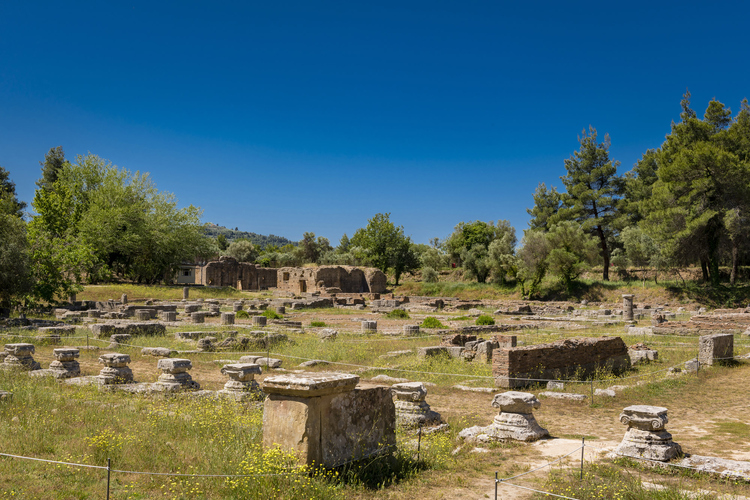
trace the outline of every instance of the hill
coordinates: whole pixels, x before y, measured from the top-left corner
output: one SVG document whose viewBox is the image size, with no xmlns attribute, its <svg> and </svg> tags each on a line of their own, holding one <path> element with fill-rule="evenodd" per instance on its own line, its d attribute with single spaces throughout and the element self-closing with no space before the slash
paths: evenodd
<svg viewBox="0 0 750 500">
<path fill-rule="evenodd" d="M 216 238 L 222 234 L 226 237 L 229 242 L 241 239 L 247 239 L 262 249 L 269 245 L 273 245 L 280 247 L 289 244 L 295 245 L 298 243 L 284 237 L 273 235 L 263 235 L 244 231 L 234 230 L 208 222 L 204 227 L 206 235 Z"/>
</svg>

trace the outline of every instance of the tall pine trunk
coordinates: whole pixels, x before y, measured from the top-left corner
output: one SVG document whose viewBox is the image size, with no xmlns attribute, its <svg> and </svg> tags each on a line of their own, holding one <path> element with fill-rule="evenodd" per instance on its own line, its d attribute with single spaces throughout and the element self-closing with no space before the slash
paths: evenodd
<svg viewBox="0 0 750 500">
<path fill-rule="evenodd" d="M 606 238 L 601 226 L 597 226 L 597 234 L 599 237 L 604 261 L 603 276 L 603 281 L 609 281 L 609 276 L 610 258 L 607 245 Z"/>
</svg>

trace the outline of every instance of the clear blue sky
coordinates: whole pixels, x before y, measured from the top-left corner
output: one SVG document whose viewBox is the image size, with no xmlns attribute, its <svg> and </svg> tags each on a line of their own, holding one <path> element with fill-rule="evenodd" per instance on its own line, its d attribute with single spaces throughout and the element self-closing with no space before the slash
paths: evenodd
<svg viewBox="0 0 750 500">
<path fill-rule="evenodd" d="M 377 212 L 391 212 L 391 219 L 418 243 L 448 236 L 459 221 L 509 219 L 521 238 L 534 189 L 541 181 L 559 186 L 565 160 L 578 148 L 577 134 L 590 125 L 612 137 L 611 155 L 626 172 L 647 148 L 659 146 L 680 111 L 679 102 L 687 86 L 700 117 L 712 96 L 738 111 L 741 98 L 750 97 L 747 22 L 750 6 L 747 2 L 438 2 L 286 2 L 33 2 L 0 2 L 0 164 L 10 172 L 21 199 L 31 202 L 43 157 L 50 147 L 62 145 L 69 160 L 90 151 L 124 168 L 150 172 L 159 189 L 175 193 L 181 205 L 193 204 L 204 209 L 203 220 L 264 234 L 272 233 L 297 240 L 308 230 L 336 242 L 344 232 L 350 235 Z"/>
</svg>

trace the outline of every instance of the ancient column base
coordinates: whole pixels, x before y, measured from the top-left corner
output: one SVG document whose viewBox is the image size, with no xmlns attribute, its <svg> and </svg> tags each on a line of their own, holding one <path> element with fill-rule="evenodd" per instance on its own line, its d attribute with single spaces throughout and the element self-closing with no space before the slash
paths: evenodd
<svg viewBox="0 0 750 500">
<path fill-rule="evenodd" d="M 627 430 L 623 440 L 614 451 L 615 454 L 625 456 L 666 462 L 680 455 L 681 451 L 680 445 L 672 441 L 672 435 L 665 430 L 657 432 L 647 431 L 635 428 L 631 428 Z"/>
</svg>

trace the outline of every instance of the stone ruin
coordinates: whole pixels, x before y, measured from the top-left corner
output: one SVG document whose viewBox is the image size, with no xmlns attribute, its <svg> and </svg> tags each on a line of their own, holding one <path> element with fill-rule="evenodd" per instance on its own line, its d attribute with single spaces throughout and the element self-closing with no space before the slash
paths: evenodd
<svg viewBox="0 0 750 500">
<path fill-rule="evenodd" d="M 442 424 L 442 419 L 439 413 L 431 410 L 430 405 L 425 402 L 427 391 L 425 385 L 420 382 L 406 382 L 394 384 L 391 389 L 395 400 L 396 421 L 400 426 L 409 427 L 437 425 Z"/>
<path fill-rule="evenodd" d="M 99 385 L 110 385 L 132 383 L 134 380 L 132 371 L 128 366 L 131 360 L 129 355 L 118 353 L 107 353 L 100 356 L 98 362 L 105 365 L 101 370 L 96 379 Z"/>
<path fill-rule="evenodd" d="M 658 350 L 650 348 L 643 343 L 640 342 L 628 347 L 628 353 L 632 367 L 633 366 L 658 360 Z"/>
<path fill-rule="evenodd" d="M 260 365 L 252 363 L 236 363 L 224 365 L 220 372 L 229 377 L 229 381 L 227 381 L 222 390 L 217 391 L 218 394 L 230 397 L 238 401 L 253 400 L 258 400 L 262 398 L 263 394 L 258 383 L 254 379 L 255 375 L 261 375 L 261 370 Z"/>
<path fill-rule="evenodd" d="M 428 357 L 443 354 L 447 354 L 454 358 L 460 358 L 466 361 L 475 361 L 483 363 L 492 363 L 493 352 L 502 347 L 511 347 L 516 345 L 516 336 L 511 336 L 497 335 L 491 340 L 486 340 L 475 335 L 462 333 L 453 333 L 443 337 L 441 345 L 437 346 L 420 348 L 418 351 L 418 357 Z"/>
<path fill-rule="evenodd" d="M 522 387 L 533 384 L 535 380 L 555 380 L 574 374 L 585 376 L 594 372 L 600 368 L 618 372 L 630 368 L 630 360 L 627 347 L 620 337 L 602 337 L 598 338 L 572 338 L 550 343 L 518 347 L 508 347 L 495 350 L 492 358 L 495 386 L 511 388 Z"/>
<path fill-rule="evenodd" d="M 162 372 L 159 376 L 157 382 L 152 385 L 155 390 L 167 392 L 174 392 L 188 390 L 196 390 L 200 389 L 200 385 L 192 379 L 188 371 L 192 368 L 192 364 L 191 360 L 187 359 L 170 358 L 170 359 L 163 358 L 158 361 L 157 366 Z"/>
<path fill-rule="evenodd" d="M 361 331 L 364 333 L 372 333 L 377 332 L 377 321 L 371 320 L 363 320 L 361 323 Z"/>
<path fill-rule="evenodd" d="M 60 379 L 71 378 L 80 376 L 80 366 L 77 360 L 75 359 L 79 357 L 80 353 L 79 348 L 56 348 L 52 350 L 55 360 L 50 363 L 49 369 L 55 378 Z"/>
<path fill-rule="evenodd" d="M 511 440 L 530 442 L 549 436 L 549 432 L 538 425 L 533 413 L 533 409 L 537 409 L 542 405 L 537 397 L 530 393 L 514 391 L 509 391 L 495 396 L 492 402 L 492 406 L 501 410 L 494 418 L 493 423 L 486 427 L 475 426 L 462 430 L 458 436 L 471 441 L 473 440 L 481 442 Z"/>
<path fill-rule="evenodd" d="M 698 360 L 701 365 L 711 365 L 731 362 L 733 358 L 734 334 L 725 334 L 717 333 L 715 334 L 701 336 L 699 339 L 699 353 Z"/>
<path fill-rule="evenodd" d="M 315 268 L 305 267 L 283 267 L 277 269 L 276 285 L 279 290 L 291 292 L 297 294 L 319 292 L 332 294 L 343 293 L 382 293 L 386 292 L 387 280 L 386 275 L 376 268 L 361 268 L 350 266 L 320 266 Z"/>
<path fill-rule="evenodd" d="M 25 343 L 16 343 L 12 344 L 5 344 L 4 348 L 5 356 L 2 367 L 30 371 L 42 369 L 41 368 L 40 364 L 34 360 L 32 355 L 35 351 L 35 347 L 33 344 Z"/>
<path fill-rule="evenodd" d="M 263 426 L 263 445 L 265 449 L 276 447 L 295 453 L 302 464 L 334 468 L 354 461 L 389 452 L 395 447 L 395 409 L 389 386 L 358 385 L 360 377 L 350 374 L 320 372 L 272 376 L 264 379 L 262 387 L 268 396 L 264 403 Z"/>
<path fill-rule="evenodd" d="M 672 435 L 664 429 L 668 422 L 667 413 L 667 408 L 654 406 L 640 405 L 634 405 L 624 408 L 619 418 L 620 422 L 629 427 L 622 441 L 614 451 L 614 456 L 625 456 L 666 462 L 681 454 L 681 447 L 672 441 Z"/>
</svg>

